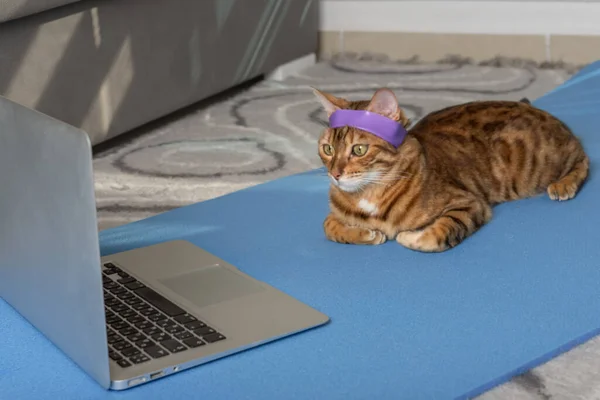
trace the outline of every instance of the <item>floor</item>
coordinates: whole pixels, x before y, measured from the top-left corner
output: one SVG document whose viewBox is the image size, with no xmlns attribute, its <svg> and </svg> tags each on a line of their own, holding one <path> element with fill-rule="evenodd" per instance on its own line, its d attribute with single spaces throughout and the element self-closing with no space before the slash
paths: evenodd
<svg viewBox="0 0 600 400">
<path fill-rule="evenodd" d="M 245 187 L 321 166 L 316 151 L 316 143 L 325 117 L 311 90 L 311 86 L 348 98 L 369 98 L 377 88 L 385 86 L 394 90 L 402 107 L 415 120 L 434 110 L 453 104 L 480 99 L 535 99 L 569 78 L 570 71 L 558 68 L 542 68 L 526 63 L 499 63 L 488 65 L 476 65 L 456 60 L 433 64 L 419 64 L 408 61 L 342 59 L 317 64 L 283 81 L 261 81 L 165 118 L 97 147 L 94 162 L 100 229 L 106 229 L 140 219 L 178 207 L 216 197 Z M 600 399 L 600 340 L 594 340 L 483 395 L 480 399 Z"/>
</svg>

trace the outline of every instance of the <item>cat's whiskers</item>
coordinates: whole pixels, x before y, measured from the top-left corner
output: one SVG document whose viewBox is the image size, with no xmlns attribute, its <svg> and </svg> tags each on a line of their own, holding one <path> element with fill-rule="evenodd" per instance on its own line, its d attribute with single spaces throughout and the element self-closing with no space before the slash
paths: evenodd
<svg viewBox="0 0 600 400">
<path fill-rule="evenodd" d="M 388 173 L 384 173 L 376 172 L 374 176 L 367 176 L 362 180 L 368 184 L 381 185 L 390 185 L 401 180 L 414 178 L 414 174 L 404 172 Z"/>
<path fill-rule="evenodd" d="M 364 178 L 368 180 L 379 181 L 395 181 L 395 180 L 411 178 L 414 176 L 410 175 L 404 175 L 400 174 L 402 175 L 388 176 L 384 176 L 373 178 Z"/>
<path fill-rule="evenodd" d="M 368 171 L 366 172 L 353 172 L 345 175 L 342 179 L 341 185 L 351 183 L 356 185 L 354 191 L 363 193 L 369 185 L 389 185 L 404 179 L 410 179 L 414 177 L 414 175 L 403 171 L 397 172 Z M 327 171 L 319 172 L 319 175 L 327 177 L 331 179 L 331 174 Z"/>
<path fill-rule="evenodd" d="M 384 177 L 389 177 L 393 179 L 393 178 L 400 177 L 411 177 L 415 175 L 414 173 L 410 173 L 405 171 L 391 171 L 384 175 Z"/>
</svg>

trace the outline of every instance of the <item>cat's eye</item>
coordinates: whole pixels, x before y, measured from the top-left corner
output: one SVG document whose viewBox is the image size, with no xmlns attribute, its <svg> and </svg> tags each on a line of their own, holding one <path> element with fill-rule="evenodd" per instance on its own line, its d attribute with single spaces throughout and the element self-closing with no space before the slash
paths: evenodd
<svg viewBox="0 0 600 400">
<path fill-rule="evenodd" d="M 322 147 L 323 151 L 326 155 L 331 156 L 333 153 L 333 147 L 329 144 L 324 144 Z"/>
<path fill-rule="evenodd" d="M 362 156 L 366 153 L 368 149 L 368 145 L 362 144 L 357 144 L 359 145 L 354 145 L 352 149 L 352 153 L 357 156 Z"/>
</svg>

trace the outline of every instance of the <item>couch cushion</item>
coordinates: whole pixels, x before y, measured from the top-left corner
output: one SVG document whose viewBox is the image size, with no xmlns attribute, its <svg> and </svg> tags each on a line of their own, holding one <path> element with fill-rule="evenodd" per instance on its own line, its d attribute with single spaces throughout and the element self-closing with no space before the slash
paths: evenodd
<svg viewBox="0 0 600 400">
<path fill-rule="evenodd" d="M 81 0 L 4 0 L 0 0 L 0 22 L 3 22 L 34 14 L 42 11 L 61 6 L 67 4 L 76 2 Z"/>
</svg>

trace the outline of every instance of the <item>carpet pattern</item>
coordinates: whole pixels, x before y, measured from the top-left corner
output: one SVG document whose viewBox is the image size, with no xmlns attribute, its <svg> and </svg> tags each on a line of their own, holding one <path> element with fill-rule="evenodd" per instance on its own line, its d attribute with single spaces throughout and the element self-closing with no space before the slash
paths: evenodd
<svg viewBox="0 0 600 400">
<path fill-rule="evenodd" d="M 431 64 L 369 59 L 339 58 L 330 62 L 320 63 L 280 82 L 262 81 L 206 104 L 178 113 L 97 147 L 94 162 L 99 221 L 99 229 L 105 229 L 148 217 L 178 207 L 216 197 L 273 179 L 321 167 L 315 144 L 326 118 L 312 92 L 311 86 L 351 99 L 369 98 L 377 88 L 384 86 L 394 90 L 402 107 L 414 122 L 433 110 L 471 100 L 537 98 L 566 80 L 573 71 L 560 66 L 543 66 L 499 62 L 480 65 L 454 60 Z M 480 399 L 600 399 L 600 339 L 591 341 L 482 395 Z"/>
</svg>

